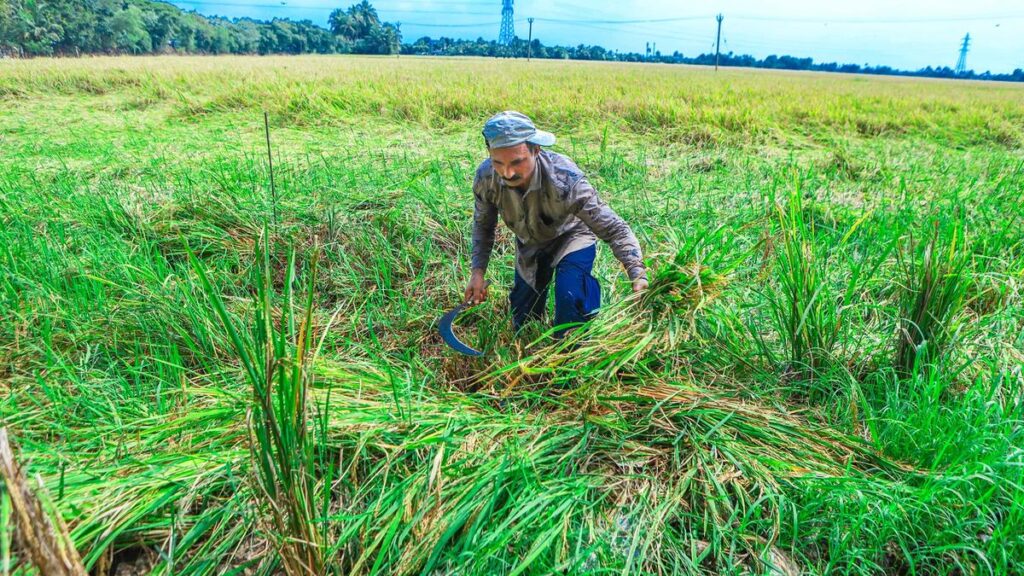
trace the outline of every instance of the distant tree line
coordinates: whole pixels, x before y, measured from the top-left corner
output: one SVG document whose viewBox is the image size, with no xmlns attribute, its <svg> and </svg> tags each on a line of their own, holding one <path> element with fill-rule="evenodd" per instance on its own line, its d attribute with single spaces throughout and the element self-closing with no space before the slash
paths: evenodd
<svg viewBox="0 0 1024 576">
<path fill-rule="evenodd" d="M 45 56 L 56 55 L 194 53 L 205 54 L 299 54 L 308 53 L 407 54 L 457 56 L 484 56 L 517 58 L 562 59 L 714 65 L 715 54 L 685 56 L 678 52 L 670 54 L 610 51 L 598 45 L 546 46 L 536 39 L 529 43 L 517 37 L 510 46 L 502 45 L 493 40 L 424 37 L 404 45 L 398 25 L 382 22 L 369 0 L 330 12 L 327 30 L 309 20 L 274 19 L 267 21 L 245 18 L 208 17 L 156 0 L 0 0 L 0 56 Z M 1008 74 L 976 73 L 970 70 L 960 75 L 948 67 L 904 71 L 885 66 L 813 62 L 811 58 L 771 55 L 763 59 L 730 53 L 720 55 L 719 65 L 758 68 L 1013 81 L 1024 82 L 1024 70 L 1019 68 Z"/>
<path fill-rule="evenodd" d="M 551 59 L 595 60 L 633 62 L 654 62 L 674 64 L 715 65 L 715 53 L 703 54 L 688 57 L 678 52 L 667 55 L 658 51 L 648 54 L 607 50 L 601 46 L 581 44 L 575 47 L 559 46 L 545 46 L 536 38 L 530 43 L 517 37 L 509 47 L 481 38 L 474 40 L 423 37 L 410 44 L 402 44 L 401 54 L 426 55 L 478 56 L 526 58 L 528 54 L 534 58 Z M 815 63 L 812 58 L 771 55 L 761 59 L 748 55 L 736 55 L 731 52 L 719 56 L 719 66 L 872 74 L 1008 81 L 1024 82 L 1024 69 L 1019 68 L 1008 74 L 978 73 L 970 70 L 958 75 L 951 67 L 934 68 L 930 66 L 914 71 L 901 70 L 886 66 L 828 63 Z"/>
<path fill-rule="evenodd" d="M 400 43 L 397 27 L 380 21 L 375 9 L 365 0 L 345 10 L 334 10 L 330 16 L 331 29 L 326 29 L 308 20 L 275 19 L 266 21 L 244 18 L 207 17 L 194 12 L 186 12 L 171 4 L 152 0 L 0 0 L 0 55 L 17 56 L 37 56 L 95 54 L 154 54 L 165 53 L 244 54 L 360 53 L 391 54 L 398 52 Z"/>
</svg>

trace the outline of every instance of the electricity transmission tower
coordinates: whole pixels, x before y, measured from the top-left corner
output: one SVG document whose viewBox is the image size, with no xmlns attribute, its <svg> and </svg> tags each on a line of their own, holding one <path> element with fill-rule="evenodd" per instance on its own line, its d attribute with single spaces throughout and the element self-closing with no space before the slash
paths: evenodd
<svg viewBox="0 0 1024 576">
<path fill-rule="evenodd" d="M 508 46 L 512 44 L 515 36 L 513 21 L 513 0 L 503 0 L 502 17 L 500 32 L 498 40 L 499 44 Z"/>
<path fill-rule="evenodd" d="M 958 60 L 956 65 L 955 72 L 957 75 L 966 74 L 966 59 L 969 47 L 970 37 L 968 32 L 963 39 Z"/>
</svg>

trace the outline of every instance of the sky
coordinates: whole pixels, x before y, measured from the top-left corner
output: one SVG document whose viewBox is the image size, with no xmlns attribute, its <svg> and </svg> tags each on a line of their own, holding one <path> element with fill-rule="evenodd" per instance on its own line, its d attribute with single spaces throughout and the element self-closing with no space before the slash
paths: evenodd
<svg viewBox="0 0 1024 576">
<path fill-rule="evenodd" d="M 522 38 L 528 37 L 527 17 L 534 17 L 533 36 L 547 45 L 597 44 L 613 50 L 644 53 L 647 41 L 665 55 L 678 51 L 688 56 L 714 51 L 716 31 L 715 14 L 722 13 L 722 53 L 750 54 L 760 58 L 773 54 L 812 57 L 815 61 L 880 65 L 913 70 L 928 66 L 955 66 L 965 34 L 971 34 L 966 66 L 978 72 L 1006 73 L 1024 67 L 1024 0 L 901 0 L 859 0 L 855 2 L 831 0 L 732 0 L 684 2 L 680 0 L 612 1 L 514 0 L 515 33 Z M 370 0 L 383 21 L 400 22 L 404 42 L 411 42 L 423 36 L 496 39 L 500 28 L 502 0 Z M 325 26 L 330 10 L 351 6 L 357 0 L 169 0 L 180 7 L 205 14 L 235 17 L 308 19 Z"/>
</svg>

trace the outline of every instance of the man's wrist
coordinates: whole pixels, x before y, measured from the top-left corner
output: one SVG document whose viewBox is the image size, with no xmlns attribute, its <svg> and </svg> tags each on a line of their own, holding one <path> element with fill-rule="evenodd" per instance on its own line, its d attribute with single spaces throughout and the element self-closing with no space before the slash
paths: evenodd
<svg viewBox="0 0 1024 576">
<path fill-rule="evenodd" d="M 627 274 L 631 281 L 643 280 L 647 280 L 646 269 L 642 266 L 634 266 L 627 271 Z"/>
</svg>

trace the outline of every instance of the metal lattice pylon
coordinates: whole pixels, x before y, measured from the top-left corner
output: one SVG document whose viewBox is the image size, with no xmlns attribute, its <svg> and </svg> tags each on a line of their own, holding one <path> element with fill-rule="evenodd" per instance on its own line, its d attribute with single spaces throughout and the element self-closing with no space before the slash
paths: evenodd
<svg viewBox="0 0 1024 576">
<path fill-rule="evenodd" d="M 511 45 L 515 36 L 513 20 L 513 0 L 503 0 L 502 17 L 502 21 L 498 41 L 499 44 L 506 45 Z"/>
<path fill-rule="evenodd" d="M 956 65 L 955 72 L 957 75 L 966 73 L 966 59 L 969 48 L 970 37 L 968 33 L 964 38 L 962 44 L 959 57 Z"/>
</svg>

